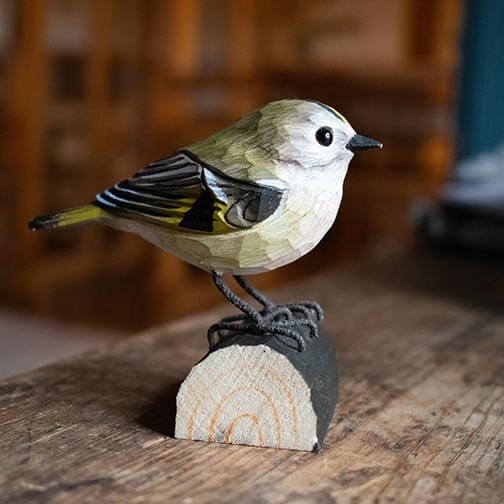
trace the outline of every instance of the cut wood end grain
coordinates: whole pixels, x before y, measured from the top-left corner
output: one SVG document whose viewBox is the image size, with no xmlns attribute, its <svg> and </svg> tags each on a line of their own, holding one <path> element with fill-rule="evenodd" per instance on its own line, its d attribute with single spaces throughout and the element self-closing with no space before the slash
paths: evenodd
<svg viewBox="0 0 504 504">
<path fill-rule="evenodd" d="M 263 344 L 233 344 L 213 351 L 194 367 L 180 388 L 177 398 L 175 438 L 309 451 L 318 451 L 321 445 L 336 402 L 337 392 L 337 374 L 332 350 L 321 358 L 310 351 L 311 345 L 303 352 L 291 349 L 270 339 Z M 315 371 L 305 369 L 316 366 Z M 322 373 L 326 379 L 320 379 Z M 319 343 L 314 350 L 319 350 Z M 327 387 L 332 389 L 327 393 Z"/>
</svg>

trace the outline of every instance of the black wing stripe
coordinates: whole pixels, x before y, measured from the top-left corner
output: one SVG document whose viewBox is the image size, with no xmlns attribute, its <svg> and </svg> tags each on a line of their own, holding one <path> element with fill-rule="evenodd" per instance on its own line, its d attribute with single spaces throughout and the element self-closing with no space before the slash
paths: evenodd
<svg viewBox="0 0 504 504">
<path fill-rule="evenodd" d="M 116 185 L 115 187 L 106 191 L 111 195 L 126 201 L 142 203 L 145 204 L 160 208 L 170 208 L 174 209 L 179 207 L 177 204 L 170 203 L 171 198 L 164 198 L 147 193 L 143 193 L 122 188 Z"/>
<path fill-rule="evenodd" d="M 105 199 L 105 193 L 101 193 L 96 195 L 96 200 L 99 205 L 103 208 L 111 208 L 116 209 L 118 208 L 116 204 Z"/>
<path fill-rule="evenodd" d="M 161 203 L 163 204 L 154 204 L 150 201 L 146 199 L 135 198 L 125 197 L 125 195 L 117 192 L 112 189 L 111 190 L 107 190 L 103 193 L 104 197 L 118 206 L 129 204 L 148 209 L 166 210 L 179 208 L 175 205 L 170 205 L 166 200 Z"/>
<path fill-rule="evenodd" d="M 97 197 L 97 200 L 101 203 L 106 205 L 111 204 L 116 209 L 124 209 L 142 213 L 146 215 L 166 217 L 172 217 L 177 214 L 184 215 L 185 211 L 177 210 L 180 208 L 174 205 L 173 208 L 154 206 L 146 203 L 136 202 L 118 197 L 108 190 Z"/>
<path fill-rule="evenodd" d="M 151 168 L 147 168 L 139 172 L 133 176 L 133 179 L 154 180 L 165 177 L 174 178 L 188 174 L 198 174 L 200 171 L 198 165 L 191 162 L 187 162 L 179 165 L 177 164 L 174 165 L 165 163 Z"/>
<path fill-rule="evenodd" d="M 183 189 L 179 192 L 175 192 L 175 185 L 173 185 L 168 188 L 162 185 L 145 186 L 138 186 L 130 182 L 130 180 L 126 180 L 119 183 L 114 186 L 115 188 L 127 190 L 141 195 L 157 197 L 163 200 L 176 200 L 186 198 L 191 191 L 195 194 L 199 194 L 200 188 L 200 184 L 196 184 L 184 186 L 178 186 L 179 189 Z"/>
<path fill-rule="evenodd" d="M 157 179 L 151 179 L 147 180 L 141 179 L 132 180 L 130 184 L 131 186 L 140 187 L 147 187 L 163 185 L 167 185 L 171 188 L 174 182 L 178 185 L 189 185 L 198 184 L 200 180 L 200 176 L 191 174 L 177 177 L 173 177 L 169 178 L 165 176 Z"/>
<path fill-rule="evenodd" d="M 184 179 L 178 178 L 171 180 L 173 181 L 165 180 L 161 180 L 157 182 L 150 182 L 152 181 L 144 182 L 137 182 L 135 181 L 129 185 L 135 188 L 149 190 L 147 189 L 158 187 L 158 188 L 162 187 L 166 191 L 179 187 L 200 186 L 200 181 L 199 177 L 189 177 Z"/>
<path fill-rule="evenodd" d="M 179 155 L 167 158 L 163 158 L 148 164 L 148 165 L 136 174 L 137 175 L 153 170 L 166 167 L 167 165 L 171 166 L 176 167 L 183 165 L 191 164 L 195 164 L 195 162 L 180 154 Z"/>
<path fill-rule="evenodd" d="M 139 184 L 127 180 L 115 185 L 118 189 L 122 189 L 130 191 L 134 191 L 143 194 L 151 194 L 159 196 L 163 198 L 170 198 L 172 192 L 175 193 L 177 188 L 182 188 L 189 189 L 192 187 L 199 189 L 201 186 L 198 179 L 184 179 L 169 183 L 151 184 Z"/>
<path fill-rule="evenodd" d="M 200 175 L 199 172 L 189 171 L 176 171 L 169 173 L 164 172 L 156 175 L 143 177 L 132 179 L 135 184 L 156 184 L 164 182 L 168 182 L 173 180 L 177 180 L 191 178 L 198 179 Z"/>
</svg>

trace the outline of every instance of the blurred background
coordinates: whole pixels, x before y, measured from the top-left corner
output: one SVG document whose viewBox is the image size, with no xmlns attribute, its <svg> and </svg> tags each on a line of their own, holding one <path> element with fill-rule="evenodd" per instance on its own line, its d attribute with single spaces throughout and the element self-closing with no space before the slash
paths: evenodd
<svg viewBox="0 0 504 504">
<path fill-rule="evenodd" d="M 35 345 L 61 348 L 98 337 L 112 340 L 147 326 L 201 310 L 222 301 L 207 275 L 160 251 L 136 237 L 95 225 L 58 232 L 30 233 L 26 224 L 33 216 L 91 200 L 96 193 L 149 163 L 230 123 L 248 111 L 276 98 L 294 97 L 315 99 L 331 104 L 349 118 L 356 131 L 384 142 L 384 151 L 357 156 L 352 164 L 338 221 L 316 251 L 292 265 L 255 278 L 255 284 L 266 289 L 320 271 L 390 254 L 412 243 L 411 207 L 419 197 L 437 201 L 453 171 L 458 150 L 457 137 L 462 74 L 465 82 L 479 59 L 477 51 L 463 66 L 467 26 L 483 35 L 491 19 L 497 34 L 504 23 L 499 1 L 425 0 L 232 0 L 0 0 L 0 148 L 0 315 L 0 354 L 9 362 L 16 351 Z M 440 209 L 419 205 L 415 218 L 429 235 L 432 214 Z M 504 51 L 490 41 L 497 55 L 487 63 L 492 66 Z M 465 110 L 464 123 L 468 128 L 475 111 Z"/>
</svg>

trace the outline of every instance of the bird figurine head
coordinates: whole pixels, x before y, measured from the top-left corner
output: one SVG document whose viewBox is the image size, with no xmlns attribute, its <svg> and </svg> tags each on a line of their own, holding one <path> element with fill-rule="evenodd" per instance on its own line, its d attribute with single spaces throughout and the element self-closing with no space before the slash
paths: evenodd
<svg viewBox="0 0 504 504">
<path fill-rule="evenodd" d="M 272 102 L 259 109 L 249 113 L 233 124 L 202 141 L 187 148 L 212 164 L 225 166 L 225 170 L 240 178 L 255 181 L 263 179 L 284 181 L 287 185 L 304 180 L 309 185 L 309 179 L 317 176 L 328 177 L 328 170 L 343 183 L 347 168 L 355 152 L 368 149 L 378 149 L 383 146 L 380 142 L 357 134 L 345 117 L 333 108 L 316 101 L 293 99 L 286 99 Z M 326 177 L 323 183 L 329 183 Z"/>
<path fill-rule="evenodd" d="M 348 164 L 356 150 L 382 148 L 382 143 L 358 135 L 344 116 L 329 106 L 313 101 L 291 99 L 272 102 L 261 109 L 261 119 L 258 125 L 260 144 L 271 151 L 276 159 L 281 162 L 291 164 L 295 167 L 308 169 L 313 168 L 322 168 L 336 162 Z"/>
</svg>

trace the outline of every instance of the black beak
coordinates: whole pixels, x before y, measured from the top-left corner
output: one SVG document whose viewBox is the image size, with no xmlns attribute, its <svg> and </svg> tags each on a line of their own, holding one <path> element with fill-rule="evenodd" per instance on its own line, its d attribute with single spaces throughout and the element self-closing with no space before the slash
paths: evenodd
<svg viewBox="0 0 504 504">
<path fill-rule="evenodd" d="M 346 148 L 353 152 L 365 150 L 377 149 L 381 149 L 384 145 L 382 143 L 370 138 L 368 138 L 358 134 L 355 134 L 346 145 Z"/>
</svg>

